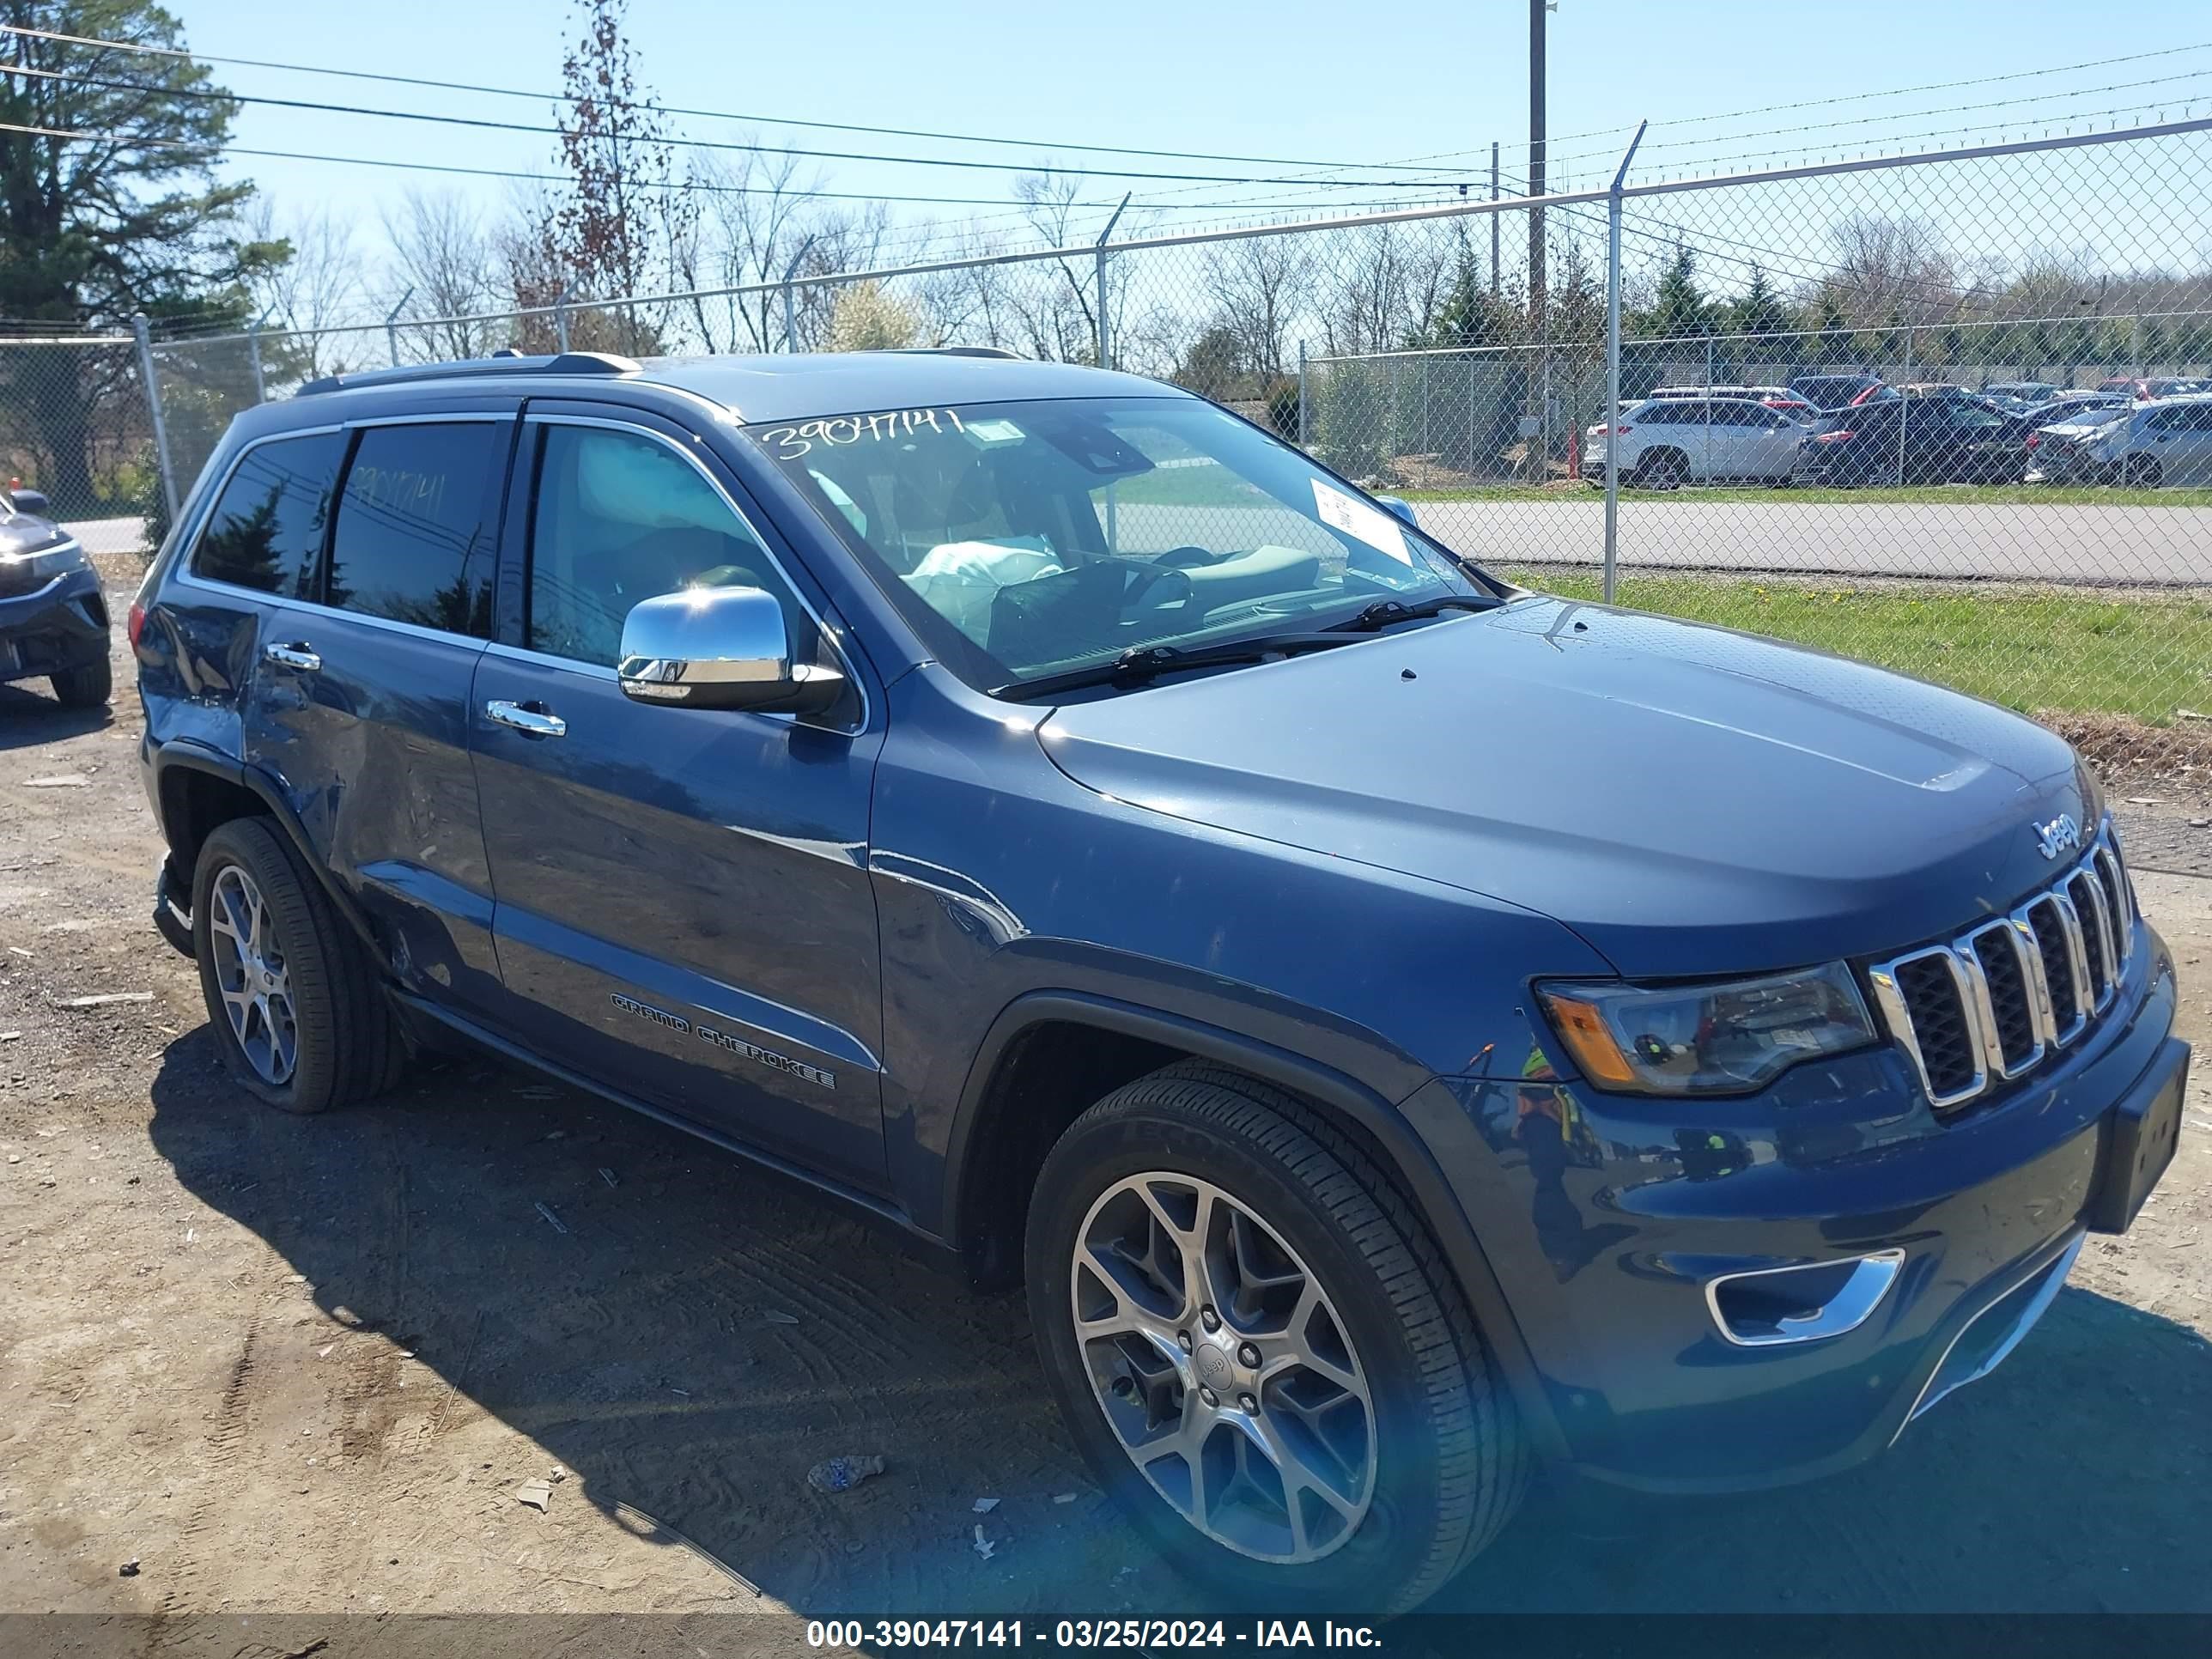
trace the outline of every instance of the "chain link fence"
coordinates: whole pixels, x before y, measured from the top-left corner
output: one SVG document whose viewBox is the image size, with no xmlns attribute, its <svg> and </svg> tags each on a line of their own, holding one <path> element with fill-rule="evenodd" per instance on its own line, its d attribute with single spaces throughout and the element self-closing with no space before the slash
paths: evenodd
<svg viewBox="0 0 2212 1659">
<path fill-rule="evenodd" d="M 295 333 L 270 330 L 147 345 L 159 410 L 148 408 L 130 338 L 0 343 L 0 432 L 12 469 L 70 481 L 56 501 L 123 500 L 160 447 L 181 493 L 237 411 L 332 373 L 518 350 L 603 349 L 635 356 L 962 344 L 1115 368 L 1182 384 L 1272 428 L 1352 478 L 1407 500 L 1423 526 L 1460 550 L 1528 584 L 1782 635 L 1893 665 L 2041 714 L 2081 737 L 2115 716 L 2141 748 L 2148 728 L 2203 735 L 2212 703 L 2212 402 L 2189 403 L 2197 383 L 2212 393 L 2212 119 L 1731 175 L 1735 159 L 1688 140 L 1639 151 L 1609 189 L 1170 236 L 1134 230 L 1101 245 L 984 253 L 863 271 L 805 270 L 781 283 Z M 1567 159 L 1610 176 L 1620 157 L 1606 156 Z"/>
<path fill-rule="evenodd" d="M 151 509 L 161 486 L 147 398 L 132 336 L 69 335 L 0 337 L 0 482 L 42 491 L 58 515 L 76 519 L 143 514 Z"/>
</svg>

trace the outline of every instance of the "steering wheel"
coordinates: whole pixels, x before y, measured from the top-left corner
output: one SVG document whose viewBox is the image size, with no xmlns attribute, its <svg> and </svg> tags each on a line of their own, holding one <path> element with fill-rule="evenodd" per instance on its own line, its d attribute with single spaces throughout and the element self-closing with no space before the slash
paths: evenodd
<svg viewBox="0 0 2212 1659">
<path fill-rule="evenodd" d="M 1194 545 L 1186 545 L 1175 548 L 1155 556 L 1150 562 L 1161 568 L 1176 569 L 1213 565 L 1232 556 L 1228 553 L 1215 551 Z"/>
<path fill-rule="evenodd" d="M 1130 562 L 1126 573 L 1126 582 L 1120 600 L 1124 611 L 1145 606 L 1157 608 L 1190 599 L 1194 589 L 1189 577 L 1182 568 Z M 1173 584 L 1167 594 L 1155 599 L 1153 591 L 1167 584 Z"/>
</svg>

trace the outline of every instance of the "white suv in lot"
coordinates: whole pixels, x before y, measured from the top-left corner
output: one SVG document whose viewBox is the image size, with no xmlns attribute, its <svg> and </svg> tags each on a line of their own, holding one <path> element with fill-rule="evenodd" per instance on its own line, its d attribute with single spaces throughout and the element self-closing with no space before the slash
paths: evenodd
<svg viewBox="0 0 2212 1659">
<path fill-rule="evenodd" d="M 1600 424 L 1585 434 L 1583 476 L 1601 484 L 1617 456 L 1623 484 L 1669 489 L 1688 482 L 1749 481 L 1783 483 L 1792 478 L 1808 426 L 1756 397 L 1706 398 L 1668 396 L 1647 400 L 1625 413 L 1610 427 Z"/>
<path fill-rule="evenodd" d="M 2083 446 L 2086 458 L 2099 476 L 2136 487 L 2212 483 L 2212 393 L 2169 398 L 2139 405 L 2126 419 L 2115 422 Z"/>
</svg>

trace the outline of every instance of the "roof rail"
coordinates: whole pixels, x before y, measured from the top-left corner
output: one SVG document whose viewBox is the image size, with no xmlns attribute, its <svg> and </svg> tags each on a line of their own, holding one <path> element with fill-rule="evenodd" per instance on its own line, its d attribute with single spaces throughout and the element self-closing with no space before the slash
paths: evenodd
<svg viewBox="0 0 2212 1659">
<path fill-rule="evenodd" d="M 997 347 L 955 344 L 927 347 L 892 348 L 889 349 L 901 355 L 939 355 L 1020 361 L 1019 354 Z"/>
<path fill-rule="evenodd" d="M 641 373 L 641 364 L 630 358 L 610 353 L 585 351 L 544 356 L 495 356 L 489 358 L 445 362 L 343 374 L 319 378 L 303 384 L 294 396 L 303 397 L 342 390 L 445 380 L 521 374 L 562 376 L 619 376 Z"/>
</svg>

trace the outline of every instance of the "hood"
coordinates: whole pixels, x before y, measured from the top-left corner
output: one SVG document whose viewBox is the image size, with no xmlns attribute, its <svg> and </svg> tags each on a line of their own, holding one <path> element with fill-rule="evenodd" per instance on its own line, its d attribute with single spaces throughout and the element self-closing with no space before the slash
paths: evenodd
<svg viewBox="0 0 2212 1659">
<path fill-rule="evenodd" d="M 2030 824 L 2066 812 L 2087 827 L 2094 810 L 2070 747 L 2027 720 L 1964 696 L 1842 659 L 1717 628 L 1533 595 L 1484 614 L 1455 616 L 1348 647 L 1056 709 L 1038 737 L 1064 773 L 1094 791 L 1168 815 L 1451 884 L 1542 912 L 1566 923 L 1632 977 L 1751 971 L 1886 951 L 1958 930 L 2052 878 Z"/>
<path fill-rule="evenodd" d="M 69 538 L 57 525 L 43 518 L 24 514 L 8 514 L 0 517 L 0 556 L 11 556 L 41 551 L 66 541 Z"/>
</svg>

